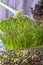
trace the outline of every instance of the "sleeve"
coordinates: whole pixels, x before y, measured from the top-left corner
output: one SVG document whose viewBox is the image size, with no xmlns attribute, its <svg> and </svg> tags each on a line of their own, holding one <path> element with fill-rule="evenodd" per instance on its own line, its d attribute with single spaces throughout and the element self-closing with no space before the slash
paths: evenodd
<svg viewBox="0 0 43 65">
<path fill-rule="evenodd" d="M 6 9 L 4 7 L 0 6 L 0 20 L 4 19 L 8 17 L 8 13 Z M 7 4 L 8 4 L 8 0 L 1 0 L 4 2 Z"/>
</svg>

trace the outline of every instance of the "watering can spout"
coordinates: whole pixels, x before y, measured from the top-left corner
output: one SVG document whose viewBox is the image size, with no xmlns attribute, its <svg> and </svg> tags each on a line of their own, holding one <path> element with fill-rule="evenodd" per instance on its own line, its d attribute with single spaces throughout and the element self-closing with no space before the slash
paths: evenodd
<svg viewBox="0 0 43 65">
<path fill-rule="evenodd" d="M 1 1 L 3 0 L 0 0 L 0 5 L 12 12 L 14 14 L 13 18 L 16 18 L 24 13 L 24 10 L 23 9 L 19 10 L 18 11 L 7 5 L 3 2 Z"/>
</svg>

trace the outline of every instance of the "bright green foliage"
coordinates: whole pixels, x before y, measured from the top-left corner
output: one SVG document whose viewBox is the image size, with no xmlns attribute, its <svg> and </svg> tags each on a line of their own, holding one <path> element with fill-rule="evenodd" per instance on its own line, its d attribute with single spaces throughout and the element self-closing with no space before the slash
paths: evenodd
<svg viewBox="0 0 43 65">
<path fill-rule="evenodd" d="M 18 19 L 9 18 L 5 20 L 1 21 L 0 22 L 0 30 L 1 30 L 5 33 L 3 34 L 4 35 L 0 34 L 0 40 L 1 38 L 6 48 L 7 49 L 11 50 L 14 49 L 27 48 L 33 47 L 41 45 L 43 45 L 43 34 L 42 29 L 37 26 L 33 21 L 25 17 L 21 16 L 21 17 L 16 18 Z"/>
</svg>

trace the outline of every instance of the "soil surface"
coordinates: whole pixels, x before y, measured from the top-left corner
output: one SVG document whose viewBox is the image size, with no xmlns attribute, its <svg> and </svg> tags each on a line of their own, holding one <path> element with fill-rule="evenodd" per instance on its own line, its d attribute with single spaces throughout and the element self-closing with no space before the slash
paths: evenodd
<svg viewBox="0 0 43 65">
<path fill-rule="evenodd" d="M 37 49 L 31 49 L 33 48 L 29 49 L 26 49 L 14 50 L 4 52 L 0 57 L 0 64 L 3 65 L 43 65 L 43 51 L 41 51 Z"/>
</svg>

